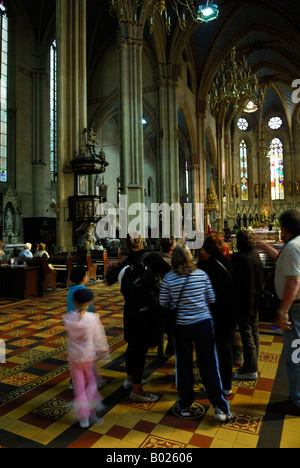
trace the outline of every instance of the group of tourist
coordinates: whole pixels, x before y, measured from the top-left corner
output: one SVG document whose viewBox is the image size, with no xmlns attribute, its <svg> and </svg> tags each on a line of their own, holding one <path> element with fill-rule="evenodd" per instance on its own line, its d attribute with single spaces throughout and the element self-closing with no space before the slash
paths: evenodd
<svg viewBox="0 0 300 468">
<path fill-rule="evenodd" d="M 241 336 L 244 361 L 242 367 L 233 375 L 233 379 L 248 380 L 257 379 L 259 342 L 258 321 L 258 303 L 265 286 L 263 267 L 260 257 L 253 245 L 247 231 L 239 231 L 237 235 L 237 252 L 233 254 L 230 260 L 223 255 L 223 239 L 215 232 L 206 237 L 196 266 L 192 254 L 186 245 L 176 245 L 173 239 L 169 240 L 169 250 L 165 249 L 164 254 L 144 251 L 141 235 L 128 235 L 126 243 L 130 255 L 122 263 L 112 265 L 107 274 L 107 280 L 110 285 L 118 281 L 125 299 L 124 312 L 124 336 L 127 346 L 125 356 L 127 376 L 123 387 L 130 389 L 130 399 L 134 402 L 155 402 L 159 397 L 154 393 L 145 392 L 143 374 L 148 349 L 162 344 L 162 332 L 160 318 L 167 309 L 175 314 L 175 325 L 168 339 L 175 349 L 176 384 L 178 393 L 177 412 L 181 417 L 191 417 L 194 413 L 194 398 L 193 351 L 196 350 L 196 359 L 207 396 L 214 408 L 216 421 L 224 422 L 233 418 L 227 398 L 231 393 L 233 362 L 233 348 L 237 326 Z M 300 327 L 300 216 L 297 211 L 287 211 L 279 218 L 286 245 L 276 264 L 275 287 L 280 303 L 277 323 L 283 329 L 285 350 L 287 355 L 290 385 L 290 399 L 282 405 L 275 405 L 275 409 L 300 414 L 300 364 L 291 358 L 291 348 L 295 339 L 299 339 Z M 93 362 L 109 350 L 100 320 L 88 308 L 92 301 L 92 296 L 87 297 L 84 290 L 80 288 L 73 294 L 73 315 L 66 314 L 64 318 L 71 344 L 69 351 L 71 374 L 82 427 L 88 427 L 89 420 L 93 415 L 87 402 L 94 399 L 94 406 L 99 406 L 101 399 L 95 397 L 95 374 Z M 82 341 L 84 340 L 89 351 L 86 359 Z M 270 251 L 269 246 L 261 242 L 261 247 Z M 273 248 L 271 254 L 277 257 L 279 252 Z M 87 334 L 92 322 L 93 334 Z M 79 366 L 76 356 L 80 354 Z"/>
<path fill-rule="evenodd" d="M 20 251 L 19 256 L 19 258 L 25 258 L 23 259 L 30 258 L 28 259 L 35 257 L 43 257 L 44 255 L 49 258 L 49 255 L 46 249 L 46 244 L 44 243 L 37 243 L 35 246 L 35 251 L 33 254 L 32 249 L 32 244 L 28 242 L 24 244 L 24 248 Z M 0 258 L 5 256 L 5 244 L 4 242 L 0 240 Z"/>
</svg>

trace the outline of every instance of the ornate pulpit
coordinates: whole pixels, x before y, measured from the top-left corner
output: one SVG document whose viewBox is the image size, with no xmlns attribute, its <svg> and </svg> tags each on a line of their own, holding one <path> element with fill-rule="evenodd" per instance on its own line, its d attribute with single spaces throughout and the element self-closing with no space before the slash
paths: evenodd
<svg viewBox="0 0 300 468">
<path fill-rule="evenodd" d="M 69 197 L 69 218 L 73 223 L 73 241 L 74 245 L 84 245 L 85 250 L 93 250 L 96 242 L 95 229 L 96 225 L 100 218 L 99 204 L 106 201 L 106 191 L 100 190 L 95 194 L 89 194 L 89 176 L 103 174 L 105 173 L 106 168 L 109 164 L 106 160 L 104 151 L 102 150 L 97 154 L 95 148 L 95 135 L 92 129 L 85 129 L 84 131 L 87 135 L 86 144 L 82 147 L 79 156 L 76 152 L 74 158 L 71 162 L 72 169 L 74 172 L 74 196 Z"/>
</svg>

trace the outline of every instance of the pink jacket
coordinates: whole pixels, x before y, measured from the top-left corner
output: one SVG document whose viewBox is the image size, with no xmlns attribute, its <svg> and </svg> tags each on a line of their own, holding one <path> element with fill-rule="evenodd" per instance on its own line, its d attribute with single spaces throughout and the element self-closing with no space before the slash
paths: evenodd
<svg viewBox="0 0 300 468">
<path fill-rule="evenodd" d="M 105 332 L 99 317 L 98 314 L 90 312 L 85 312 L 81 320 L 79 320 L 79 316 L 77 312 L 70 312 L 63 314 L 63 320 L 66 328 L 69 341 L 68 342 L 68 353 L 70 361 L 79 362 L 90 362 L 95 361 L 109 354 L 109 349 Z"/>
</svg>

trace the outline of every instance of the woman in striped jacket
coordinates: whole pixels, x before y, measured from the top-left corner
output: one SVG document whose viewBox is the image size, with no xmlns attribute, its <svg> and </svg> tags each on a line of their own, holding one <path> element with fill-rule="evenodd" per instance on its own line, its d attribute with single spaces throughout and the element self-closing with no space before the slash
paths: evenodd
<svg viewBox="0 0 300 468">
<path fill-rule="evenodd" d="M 215 302 L 215 294 L 208 276 L 202 270 L 198 270 L 194 264 L 190 250 L 184 246 L 178 246 L 173 250 L 171 263 L 172 271 L 166 274 L 161 285 L 159 300 L 161 307 L 177 309 L 177 315 L 175 331 L 176 384 L 179 395 L 177 403 L 177 410 L 182 417 L 191 417 L 194 412 L 194 396 L 193 351 L 195 345 L 198 367 L 209 399 L 215 410 L 215 417 L 217 421 L 223 422 L 232 418 L 228 403 L 223 394 L 218 365 L 218 361 L 215 343 L 213 321 L 208 304 Z"/>
</svg>

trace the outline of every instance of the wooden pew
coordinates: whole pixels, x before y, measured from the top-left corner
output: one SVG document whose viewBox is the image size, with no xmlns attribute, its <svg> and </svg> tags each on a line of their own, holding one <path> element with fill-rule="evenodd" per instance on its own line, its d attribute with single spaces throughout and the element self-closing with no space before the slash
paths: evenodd
<svg viewBox="0 0 300 468">
<path fill-rule="evenodd" d="M 70 279 L 70 276 L 72 269 L 78 266 L 85 266 L 89 272 L 90 280 L 96 281 L 97 279 L 97 266 L 96 264 L 92 262 L 91 256 L 89 253 L 85 254 L 84 253 L 80 253 L 78 254 L 68 254 L 67 261 L 66 260 L 67 270 L 67 288 L 69 288 L 70 287 L 72 283 Z"/>
<path fill-rule="evenodd" d="M 51 254 L 49 258 L 48 259 L 48 263 L 52 265 L 53 269 L 57 271 L 56 282 L 58 284 L 62 285 L 62 287 L 66 287 L 67 285 L 67 279 L 68 275 L 67 266 L 67 255 L 69 255 L 65 252 L 66 253 L 55 254 Z"/>
<path fill-rule="evenodd" d="M 57 288 L 57 271 L 49 261 L 49 260 L 45 255 L 42 259 L 43 278 L 42 289 L 44 293 L 47 289 L 51 288 L 54 290 L 58 289 Z"/>
<path fill-rule="evenodd" d="M 36 288 L 39 292 L 39 295 L 41 295 L 50 288 L 56 291 L 58 283 L 64 287 L 69 288 L 71 285 L 70 274 L 73 268 L 77 266 L 85 266 L 89 272 L 90 280 L 95 281 L 98 279 L 104 279 L 109 261 L 106 248 L 102 251 L 94 251 L 91 253 L 68 253 L 54 254 L 49 257 L 35 257 L 31 258 L 11 257 L 11 260 L 1 260 L 0 264 L 4 265 L 9 264 L 13 261 L 15 265 L 23 266 L 26 262 L 27 267 L 28 266 L 38 267 L 38 276 Z M 121 252 L 119 248 L 117 257 L 120 262 L 121 259 Z"/>
<path fill-rule="evenodd" d="M 48 258 L 46 256 L 42 257 L 25 258 L 21 257 L 13 257 L 5 263 L 11 264 L 12 259 L 15 266 L 25 264 L 30 267 L 39 267 L 39 276 L 37 288 L 41 296 L 47 289 L 51 288 L 56 291 L 57 285 L 56 281 L 57 275 L 57 271 L 50 263 Z"/>
</svg>

